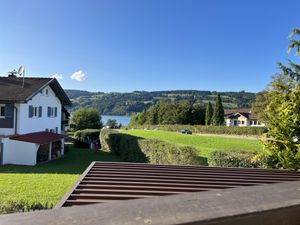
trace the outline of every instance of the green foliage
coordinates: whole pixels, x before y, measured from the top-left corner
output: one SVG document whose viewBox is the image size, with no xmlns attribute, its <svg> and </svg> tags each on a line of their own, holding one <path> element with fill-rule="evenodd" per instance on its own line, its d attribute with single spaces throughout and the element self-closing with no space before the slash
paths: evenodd
<svg viewBox="0 0 300 225">
<path fill-rule="evenodd" d="M 100 114 L 96 109 L 92 108 L 80 108 L 74 112 L 73 113 L 70 122 L 70 124 L 72 124 L 76 125 L 76 129 L 78 130 L 89 129 L 101 129 L 102 127 L 101 118 Z"/>
<path fill-rule="evenodd" d="M 74 140 L 75 138 L 74 145 L 77 147 L 85 148 L 89 148 L 89 145 L 90 143 L 99 139 L 100 130 L 98 129 L 83 129 L 85 130 L 80 130 L 75 132 L 74 135 Z"/>
<path fill-rule="evenodd" d="M 110 128 L 114 128 L 118 126 L 117 120 L 112 119 L 108 119 L 106 123 L 105 122 L 105 126 L 112 127 Z"/>
<path fill-rule="evenodd" d="M 288 67 L 280 63 L 278 64 L 281 72 L 274 75 L 263 100 L 257 100 L 256 105 L 263 105 L 264 107 L 262 114 L 260 115 L 261 119 L 267 126 L 267 137 L 268 137 L 264 143 L 264 147 L 268 156 L 272 160 L 269 160 L 269 166 L 279 168 L 285 168 L 299 170 L 300 168 L 300 142 L 293 142 L 293 137 L 300 137 L 300 66 L 290 61 Z M 295 48 L 299 47 L 299 43 L 293 39 L 291 42 L 290 48 Z M 294 34 L 299 34 L 298 30 L 294 30 Z"/>
<path fill-rule="evenodd" d="M 250 168 L 255 167 L 253 168 L 261 167 L 262 163 L 256 158 L 255 158 L 258 154 L 257 152 L 241 151 L 214 151 L 212 152 L 211 152 L 208 158 L 208 163 L 210 166 L 227 167 L 246 167 Z"/>
<path fill-rule="evenodd" d="M 220 94 L 217 95 L 217 99 L 214 109 L 212 119 L 212 124 L 216 126 L 223 126 L 224 124 L 224 111 L 222 103 L 222 100 Z"/>
<path fill-rule="evenodd" d="M 205 134 L 211 134 L 230 135 L 234 135 L 255 136 L 261 136 L 266 130 L 266 128 L 262 127 L 238 127 L 216 126 L 212 126 L 192 125 L 130 125 L 124 128 L 133 129 L 144 129 L 157 130 L 172 131 L 176 132 L 182 129 L 186 129 L 190 130 L 194 133 Z"/>
<path fill-rule="evenodd" d="M 183 134 L 176 132 L 160 131 L 154 130 L 120 130 L 120 132 L 141 138 L 148 139 L 153 139 L 171 143 L 180 146 L 190 146 L 196 149 L 198 153 L 198 155 L 203 157 L 207 157 L 211 151 L 219 150 L 223 151 L 224 150 L 235 150 L 258 151 L 262 151 L 262 145 L 259 140 L 253 140 L 238 138 L 231 138 L 219 136 L 209 135 L 201 136 L 203 135 L 189 135 Z"/>
<path fill-rule="evenodd" d="M 90 107 L 96 108 L 102 115 L 131 115 L 135 113 L 146 111 L 155 104 L 163 102 L 168 103 L 178 103 L 182 101 L 187 101 L 191 104 L 205 104 L 209 102 L 214 102 L 216 97 L 216 92 L 206 91 L 185 90 L 175 91 L 157 91 L 153 92 L 137 91 L 130 93 L 114 93 L 92 92 L 73 90 L 66 90 L 67 95 L 69 96 L 73 104 L 71 111 L 73 111 L 81 107 L 85 108 Z M 239 92 L 220 92 L 223 102 L 224 107 L 231 108 L 241 108 L 250 107 L 255 98 L 255 94 L 243 91 Z"/>
<path fill-rule="evenodd" d="M 148 124 L 152 125 L 161 124 L 204 124 L 204 108 L 202 105 L 198 104 L 193 105 L 186 101 L 178 103 L 160 103 L 151 107 L 150 109 L 144 112 L 133 115 L 130 121 L 130 125 L 139 125 Z"/>
<path fill-rule="evenodd" d="M 213 110 L 213 108 L 211 103 L 210 101 L 207 105 L 206 109 L 205 118 L 205 125 L 209 126 L 210 125 L 212 124 Z"/>
<path fill-rule="evenodd" d="M 130 135 L 110 130 L 102 130 L 100 136 L 101 142 L 103 147 L 115 154 L 125 161 L 134 162 L 167 164 L 188 165 L 200 164 L 199 155 L 198 157 L 194 148 L 187 146 L 179 146 L 169 143 L 157 140 L 149 139 L 142 139 L 135 136 Z"/>
</svg>

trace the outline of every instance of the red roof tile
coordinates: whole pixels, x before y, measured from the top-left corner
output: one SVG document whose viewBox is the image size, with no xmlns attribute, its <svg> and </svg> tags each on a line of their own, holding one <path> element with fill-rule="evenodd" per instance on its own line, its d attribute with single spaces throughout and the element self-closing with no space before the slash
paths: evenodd
<svg viewBox="0 0 300 225">
<path fill-rule="evenodd" d="M 10 139 L 20 141 L 33 143 L 40 144 L 47 144 L 51 142 L 58 141 L 66 137 L 65 136 L 65 135 L 55 133 L 47 132 L 33 132 L 35 133 L 30 133 L 22 135 L 18 135 L 16 136 L 10 137 Z"/>
</svg>

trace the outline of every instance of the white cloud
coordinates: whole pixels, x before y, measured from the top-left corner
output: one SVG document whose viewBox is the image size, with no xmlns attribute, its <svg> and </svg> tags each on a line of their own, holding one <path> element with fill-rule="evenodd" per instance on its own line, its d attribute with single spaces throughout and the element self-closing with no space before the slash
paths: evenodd
<svg viewBox="0 0 300 225">
<path fill-rule="evenodd" d="M 61 74 L 55 73 L 57 74 L 54 74 L 50 77 L 55 78 L 58 80 L 63 79 L 63 78 L 62 74 Z"/>
<path fill-rule="evenodd" d="M 72 80 L 80 81 L 84 81 L 86 78 L 86 77 L 85 73 L 81 70 L 78 71 L 73 73 L 70 77 Z"/>
</svg>

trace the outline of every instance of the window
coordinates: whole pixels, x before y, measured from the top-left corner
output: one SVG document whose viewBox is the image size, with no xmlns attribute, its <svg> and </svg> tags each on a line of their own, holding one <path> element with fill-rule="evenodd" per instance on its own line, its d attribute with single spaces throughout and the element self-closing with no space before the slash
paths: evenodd
<svg viewBox="0 0 300 225">
<path fill-rule="evenodd" d="M 42 106 L 34 106 L 30 105 L 29 108 L 29 118 L 36 118 L 40 117 L 38 118 L 42 117 Z"/>
<path fill-rule="evenodd" d="M 245 121 L 241 121 L 241 122 L 244 126 Z"/>
<path fill-rule="evenodd" d="M 49 91 L 48 93 L 48 89 L 45 89 L 45 93 L 48 97 Z"/>
<path fill-rule="evenodd" d="M 48 117 L 57 117 L 57 107 L 48 107 Z"/>
<path fill-rule="evenodd" d="M 0 105 L 0 118 L 5 118 L 5 105 Z"/>
</svg>

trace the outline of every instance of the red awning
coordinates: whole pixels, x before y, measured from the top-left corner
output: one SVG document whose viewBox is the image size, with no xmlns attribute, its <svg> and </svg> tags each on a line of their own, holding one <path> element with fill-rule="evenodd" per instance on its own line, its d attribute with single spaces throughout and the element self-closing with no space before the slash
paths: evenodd
<svg viewBox="0 0 300 225">
<path fill-rule="evenodd" d="M 66 137 L 65 135 L 55 133 L 47 132 L 33 132 L 35 133 L 30 133 L 22 135 L 18 135 L 16 136 L 10 137 L 10 139 L 20 141 L 33 143 L 40 144 L 49 144 L 47 143 L 58 141 Z"/>
</svg>

